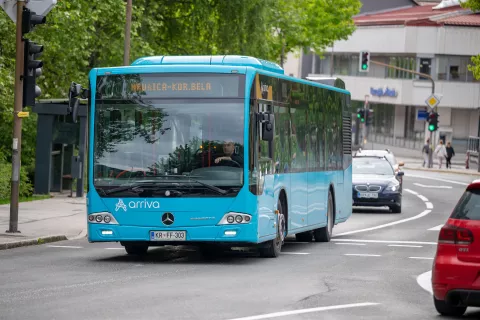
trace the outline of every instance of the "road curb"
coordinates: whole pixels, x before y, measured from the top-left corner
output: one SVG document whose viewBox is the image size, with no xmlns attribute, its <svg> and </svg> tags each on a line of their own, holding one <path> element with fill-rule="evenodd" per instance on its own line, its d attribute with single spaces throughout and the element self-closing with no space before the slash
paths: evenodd
<svg viewBox="0 0 480 320">
<path fill-rule="evenodd" d="M 439 169 L 434 169 L 420 168 L 406 167 L 405 165 L 404 169 L 411 170 L 421 171 L 428 172 L 432 172 L 443 173 L 454 174 L 471 175 L 480 176 L 480 172 L 473 171 L 471 172 L 466 172 L 453 170 Z"/>
<path fill-rule="evenodd" d="M 12 242 L 4 243 L 0 243 L 0 250 L 12 249 L 15 248 L 27 246 L 40 245 L 42 244 L 55 242 L 68 240 L 66 236 L 64 235 L 56 235 L 54 236 L 50 236 L 40 237 L 36 239 L 30 239 Z"/>
<path fill-rule="evenodd" d="M 69 237 L 68 236 L 68 240 L 79 240 L 85 238 L 87 235 L 87 228 L 84 228 L 77 236 Z"/>
</svg>

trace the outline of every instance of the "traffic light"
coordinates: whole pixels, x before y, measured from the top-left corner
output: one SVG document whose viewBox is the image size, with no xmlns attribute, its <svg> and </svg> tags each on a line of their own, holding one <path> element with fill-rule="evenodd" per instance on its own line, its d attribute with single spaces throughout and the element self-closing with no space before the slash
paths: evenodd
<svg viewBox="0 0 480 320">
<path fill-rule="evenodd" d="M 36 78 L 41 75 L 43 63 L 42 61 L 37 60 L 41 55 L 43 51 L 43 45 L 40 45 L 27 39 L 24 39 L 24 62 L 23 85 L 23 107 L 35 105 L 35 98 L 41 95 L 41 89 L 36 84 Z M 24 7 L 22 15 L 22 35 L 29 33 L 37 25 L 46 23 L 46 16 L 37 15 L 29 9 Z"/>
<path fill-rule="evenodd" d="M 360 52 L 359 65 L 359 71 L 362 72 L 368 72 L 369 70 L 370 60 L 370 56 L 368 51 L 362 51 Z"/>
<path fill-rule="evenodd" d="M 438 113 L 434 112 L 430 112 L 432 113 L 429 113 L 428 122 L 429 123 L 428 128 L 429 131 L 432 132 L 436 131 L 438 128 L 438 117 L 439 117 Z"/>
<path fill-rule="evenodd" d="M 360 122 L 364 123 L 365 121 L 365 109 L 357 109 L 357 117 L 360 121 Z"/>
<path fill-rule="evenodd" d="M 43 62 L 35 59 L 42 55 L 43 50 L 43 46 L 35 43 L 25 38 L 24 43 L 24 64 L 23 87 L 23 107 L 35 105 L 35 98 L 41 95 L 41 90 L 36 84 L 36 78 L 41 75 L 42 71 Z"/>
<path fill-rule="evenodd" d="M 47 21 L 45 16 L 37 15 L 26 7 L 23 8 L 22 17 L 22 35 L 24 35 L 30 32 L 35 26 L 39 24 L 43 24 Z"/>
<path fill-rule="evenodd" d="M 373 109 L 369 109 L 367 110 L 366 119 L 366 125 L 369 126 L 373 124 L 374 120 L 374 111 Z"/>
</svg>

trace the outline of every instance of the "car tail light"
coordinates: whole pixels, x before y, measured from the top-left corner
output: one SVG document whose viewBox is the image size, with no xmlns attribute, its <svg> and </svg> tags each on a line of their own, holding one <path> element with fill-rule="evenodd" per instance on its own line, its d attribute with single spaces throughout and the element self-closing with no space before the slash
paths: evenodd
<svg viewBox="0 0 480 320">
<path fill-rule="evenodd" d="M 454 226 L 446 224 L 440 231 L 438 242 L 444 244 L 471 244 L 473 241 L 473 235 L 471 231 L 467 229 Z"/>
</svg>

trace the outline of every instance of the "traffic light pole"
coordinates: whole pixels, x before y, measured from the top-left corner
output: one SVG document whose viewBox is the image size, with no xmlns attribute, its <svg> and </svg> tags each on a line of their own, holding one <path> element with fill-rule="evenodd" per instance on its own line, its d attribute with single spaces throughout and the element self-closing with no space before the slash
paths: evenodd
<svg viewBox="0 0 480 320">
<path fill-rule="evenodd" d="M 16 38 L 16 54 L 15 77 L 15 94 L 14 98 L 13 129 L 12 154 L 12 166 L 11 187 L 10 210 L 10 216 L 9 229 L 5 232 L 10 233 L 19 233 L 18 226 L 18 214 L 19 192 L 20 179 L 21 157 L 21 140 L 22 120 L 19 116 L 19 112 L 22 112 L 23 90 L 23 79 L 24 57 L 24 47 L 22 37 L 22 14 L 25 4 L 24 0 L 17 0 Z"/>
<path fill-rule="evenodd" d="M 436 93 L 435 92 L 435 84 L 434 80 L 430 75 L 422 73 L 408 69 L 392 66 L 381 62 L 370 60 L 370 63 L 390 68 L 421 76 L 426 78 L 430 80 L 432 84 L 432 94 Z M 430 145 L 432 146 L 429 151 L 429 160 L 428 167 L 431 168 L 433 167 L 433 151 L 435 147 L 435 143 L 433 139 L 433 133 L 434 132 L 430 131 Z M 437 112 L 437 107 L 435 107 L 433 112 Z"/>
</svg>

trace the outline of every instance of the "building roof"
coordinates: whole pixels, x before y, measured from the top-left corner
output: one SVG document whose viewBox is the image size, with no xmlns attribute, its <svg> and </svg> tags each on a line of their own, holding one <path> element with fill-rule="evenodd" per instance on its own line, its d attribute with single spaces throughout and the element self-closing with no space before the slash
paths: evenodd
<svg viewBox="0 0 480 320">
<path fill-rule="evenodd" d="M 354 19 L 356 26 L 390 25 L 428 26 L 456 25 L 461 26 L 480 26 L 480 18 L 479 14 L 472 13 L 469 9 L 462 8 L 460 5 L 455 5 L 440 9 L 433 9 L 438 3 L 429 3 L 422 5 L 408 8 L 393 10 L 386 12 L 369 14 L 355 17 Z"/>
<path fill-rule="evenodd" d="M 480 14 L 471 14 L 467 15 L 464 15 L 448 18 L 438 21 L 440 23 L 444 25 L 465 26 L 479 26 L 480 28 Z"/>
</svg>

